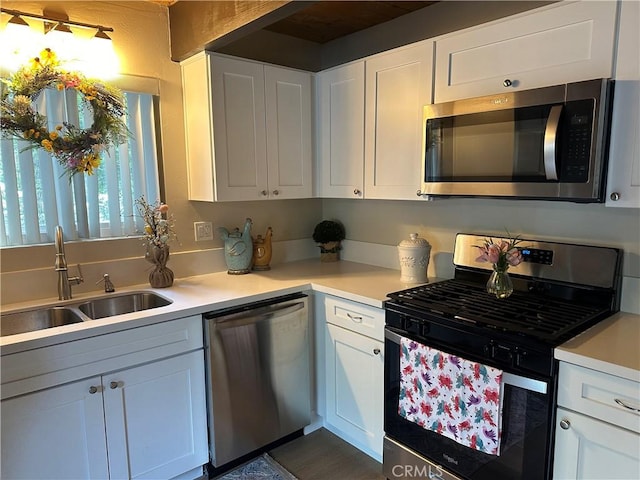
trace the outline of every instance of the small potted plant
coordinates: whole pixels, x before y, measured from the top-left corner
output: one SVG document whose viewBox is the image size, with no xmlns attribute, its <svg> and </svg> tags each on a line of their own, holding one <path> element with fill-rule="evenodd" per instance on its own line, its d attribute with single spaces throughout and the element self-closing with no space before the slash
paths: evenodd
<svg viewBox="0 0 640 480">
<path fill-rule="evenodd" d="M 345 239 L 345 230 L 343 225 L 337 221 L 325 220 L 316 225 L 312 237 L 315 242 L 319 244 L 322 262 L 336 262 L 339 258 L 339 251 L 341 248 L 341 241 Z"/>
</svg>

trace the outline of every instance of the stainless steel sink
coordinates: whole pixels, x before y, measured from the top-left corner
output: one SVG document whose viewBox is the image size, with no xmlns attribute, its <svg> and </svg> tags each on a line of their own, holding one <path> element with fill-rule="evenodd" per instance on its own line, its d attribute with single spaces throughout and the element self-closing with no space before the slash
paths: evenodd
<svg viewBox="0 0 640 480">
<path fill-rule="evenodd" d="M 49 307 L 0 315 L 0 336 L 7 336 L 50 328 L 82 322 L 83 318 L 72 309 L 64 307 Z"/>
<path fill-rule="evenodd" d="M 96 319 L 128 313 L 151 309 L 169 305 L 173 302 L 165 298 L 152 292 L 136 292 L 125 294 L 98 298 L 79 304 L 78 309 L 85 315 L 91 319 Z"/>
<path fill-rule="evenodd" d="M 49 306 L 8 313 L 0 315 L 0 336 L 6 336 L 29 332 L 118 315 L 171 305 L 172 301 L 153 292 L 141 291 L 99 297 L 72 303 L 67 303 L 63 305 Z"/>
</svg>

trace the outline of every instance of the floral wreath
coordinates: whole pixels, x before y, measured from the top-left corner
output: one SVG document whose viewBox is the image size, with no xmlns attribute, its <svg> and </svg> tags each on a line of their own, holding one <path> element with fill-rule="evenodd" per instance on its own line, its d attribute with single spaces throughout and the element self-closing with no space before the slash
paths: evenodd
<svg viewBox="0 0 640 480">
<path fill-rule="evenodd" d="M 54 52 L 47 48 L 7 79 L 2 79 L 0 101 L 0 126 L 4 137 L 16 137 L 31 143 L 27 148 L 43 148 L 54 156 L 63 167 L 70 178 L 77 173 L 86 173 L 90 176 L 100 164 L 100 155 L 110 144 L 117 145 L 125 142 L 129 132 L 122 118 L 126 110 L 122 94 L 119 90 L 98 81 L 90 80 L 78 73 L 65 71 L 59 67 L 59 62 Z M 82 94 L 82 101 L 92 109 L 93 123 L 89 128 L 83 129 L 67 122 L 57 126 L 50 132 L 46 117 L 33 109 L 32 104 L 43 89 L 54 88 L 61 90 L 73 89 Z"/>
</svg>

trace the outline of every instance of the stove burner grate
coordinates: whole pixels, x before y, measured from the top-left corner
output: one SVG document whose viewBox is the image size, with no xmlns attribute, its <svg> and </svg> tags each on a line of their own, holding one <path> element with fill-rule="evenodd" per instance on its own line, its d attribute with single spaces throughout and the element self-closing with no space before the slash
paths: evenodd
<svg viewBox="0 0 640 480">
<path fill-rule="evenodd" d="M 388 295 L 394 302 L 450 319 L 471 323 L 489 328 L 531 336 L 543 340 L 556 341 L 571 333 L 578 327 L 597 319 L 610 312 L 608 308 L 579 304 L 566 300 L 525 292 L 514 292 L 508 299 L 498 299 L 486 293 L 483 286 L 454 279 L 420 286 Z"/>
</svg>

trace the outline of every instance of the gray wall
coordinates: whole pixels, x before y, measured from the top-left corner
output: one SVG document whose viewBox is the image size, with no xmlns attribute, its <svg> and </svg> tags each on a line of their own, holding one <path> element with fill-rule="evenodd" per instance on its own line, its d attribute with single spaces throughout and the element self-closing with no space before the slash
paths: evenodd
<svg viewBox="0 0 640 480">
<path fill-rule="evenodd" d="M 488 199 L 446 199 L 431 201 L 397 201 L 325 199 L 322 203 L 323 218 L 342 220 L 345 226 L 347 239 L 395 246 L 413 232 L 417 232 L 432 244 L 432 259 L 443 253 L 448 258 L 453 249 L 455 234 L 459 232 L 495 235 L 504 235 L 505 229 L 515 235 L 556 241 L 618 247 L 624 249 L 624 276 L 640 277 L 640 212 L 636 209 L 610 208 L 600 204 L 575 204 L 567 202 L 500 200 Z M 437 271 L 436 276 L 448 276 L 452 270 L 440 263 L 442 271 Z"/>
</svg>

